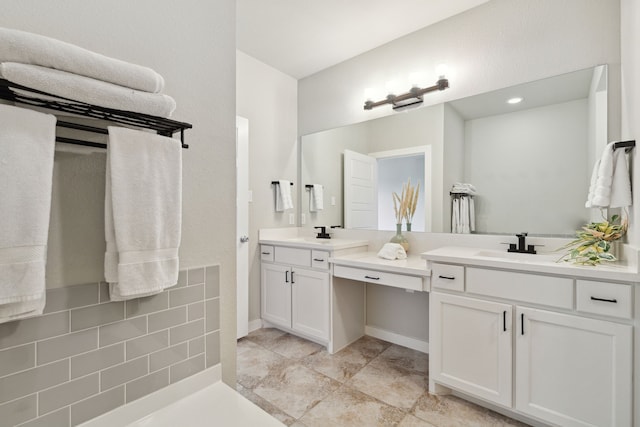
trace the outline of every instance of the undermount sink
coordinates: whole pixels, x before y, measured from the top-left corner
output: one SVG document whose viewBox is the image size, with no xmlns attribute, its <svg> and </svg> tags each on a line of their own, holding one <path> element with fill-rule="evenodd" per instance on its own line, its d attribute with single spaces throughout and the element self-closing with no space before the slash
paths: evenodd
<svg viewBox="0 0 640 427">
<path fill-rule="evenodd" d="M 341 240 L 339 239 L 321 239 L 314 237 L 297 237 L 293 238 L 286 239 L 286 241 L 293 242 L 313 243 L 322 244 L 329 244 L 336 243 L 334 242 Z"/>
<path fill-rule="evenodd" d="M 512 252 L 492 250 L 480 250 L 474 256 L 489 258 L 512 261 L 529 262 L 555 262 L 562 256 L 557 254 L 551 254 L 547 253 L 539 254 Z"/>
</svg>

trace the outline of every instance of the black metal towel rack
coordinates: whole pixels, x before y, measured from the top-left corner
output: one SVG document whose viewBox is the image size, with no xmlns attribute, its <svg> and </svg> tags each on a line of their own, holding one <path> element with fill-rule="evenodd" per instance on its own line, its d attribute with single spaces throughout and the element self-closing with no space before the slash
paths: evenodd
<svg viewBox="0 0 640 427">
<path fill-rule="evenodd" d="M 625 148 L 625 152 L 627 153 L 631 151 L 635 146 L 635 140 L 626 140 L 628 141 L 623 141 L 615 142 L 613 146 L 614 151 L 619 148 Z"/>
<path fill-rule="evenodd" d="M 473 194 L 467 193 L 463 193 L 451 192 L 449 193 L 452 198 L 459 198 L 468 197 L 473 198 L 474 196 Z"/>
<path fill-rule="evenodd" d="M 179 131 L 182 148 L 189 148 L 188 144 L 184 144 L 184 130 L 192 128 L 192 124 L 154 116 L 138 113 L 107 108 L 84 103 L 50 94 L 10 82 L 4 79 L 0 79 L 0 99 L 42 108 L 83 116 L 156 131 L 160 135 L 171 137 Z M 58 120 L 56 126 L 100 134 L 108 134 L 107 129 L 76 123 Z M 56 137 L 56 141 L 71 144 L 101 148 L 106 148 L 106 144 L 63 137 Z M 42 96 L 58 99 L 57 100 L 43 99 L 37 97 Z M 14 91 L 14 89 L 32 94 L 31 96 Z"/>
<path fill-rule="evenodd" d="M 279 181 L 272 181 L 271 184 L 274 185 L 279 185 Z M 290 182 L 290 185 L 292 186 L 295 184 L 292 182 Z"/>
</svg>

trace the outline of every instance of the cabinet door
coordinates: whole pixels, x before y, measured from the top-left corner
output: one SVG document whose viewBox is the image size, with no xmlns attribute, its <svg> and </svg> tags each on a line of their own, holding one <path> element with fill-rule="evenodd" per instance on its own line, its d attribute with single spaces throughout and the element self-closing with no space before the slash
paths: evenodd
<svg viewBox="0 0 640 427">
<path fill-rule="evenodd" d="M 292 294 L 292 329 L 313 337 L 326 341 L 329 339 L 329 316 L 330 312 L 329 301 L 329 274 L 325 272 L 320 272 L 297 268 L 293 268 Z"/>
<path fill-rule="evenodd" d="M 289 267 L 275 264 L 269 264 L 263 263 L 261 275 L 261 302 L 262 318 L 267 321 L 279 326 L 291 328 L 291 272 Z"/>
<path fill-rule="evenodd" d="M 470 393 L 486 400 L 508 406 L 512 404 L 512 306 L 478 299 L 438 293 L 431 293 L 430 314 L 430 374 L 436 382 Z"/>
<path fill-rule="evenodd" d="M 628 325 L 533 309 L 516 307 L 516 410 L 562 426 L 631 426 L 632 366 L 632 327 Z"/>
</svg>

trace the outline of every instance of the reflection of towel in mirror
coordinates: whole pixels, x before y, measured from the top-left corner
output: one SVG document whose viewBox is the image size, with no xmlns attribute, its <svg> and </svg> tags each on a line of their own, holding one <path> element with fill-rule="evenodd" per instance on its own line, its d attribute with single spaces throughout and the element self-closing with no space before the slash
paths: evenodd
<svg viewBox="0 0 640 427">
<path fill-rule="evenodd" d="M 468 183 L 455 183 L 453 184 L 451 192 L 454 193 L 472 194 L 476 194 L 477 190 L 476 189 L 472 184 Z"/>
<path fill-rule="evenodd" d="M 276 211 L 281 212 L 285 211 L 289 209 L 293 209 L 293 204 L 291 190 L 291 185 L 290 181 L 284 180 L 279 180 L 276 186 Z"/>
<path fill-rule="evenodd" d="M 405 250 L 400 244 L 394 243 L 385 243 L 378 253 L 377 256 L 384 259 L 393 260 L 398 259 L 400 260 L 408 258 Z"/>
<path fill-rule="evenodd" d="M 471 196 L 465 196 L 463 197 L 457 197 L 453 199 L 452 206 L 452 221 L 451 225 L 452 233 L 468 234 L 472 231 L 475 231 L 475 207 L 474 202 Z"/>
<path fill-rule="evenodd" d="M 309 197 L 310 206 L 309 208 L 310 212 L 314 212 L 318 211 L 323 210 L 323 186 L 319 184 L 314 184 L 310 189 L 310 199 Z"/>
<path fill-rule="evenodd" d="M 609 143 L 605 148 L 600 159 L 596 163 L 593 169 L 587 201 L 584 207 L 599 208 L 610 208 L 631 206 L 632 203 L 630 181 L 625 152 L 623 149 L 613 150 L 614 143 Z"/>
</svg>

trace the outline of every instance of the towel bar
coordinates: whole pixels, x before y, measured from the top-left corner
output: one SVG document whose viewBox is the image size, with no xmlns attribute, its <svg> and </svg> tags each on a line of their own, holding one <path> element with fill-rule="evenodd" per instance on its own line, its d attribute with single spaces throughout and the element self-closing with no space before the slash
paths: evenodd
<svg viewBox="0 0 640 427">
<path fill-rule="evenodd" d="M 272 181 L 271 184 L 274 185 L 279 185 L 279 181 Z M 290 185 L 292 186 L 295 184 L 292 182 L 290 182 Z"/>
<path fill-rule="evenodd" d="M 629 140 L 627 141 L 623 141 L 615 142 L 613 146 L 613 150 L 615 150 L 619 148 L 625 148 L 625 152 L 627 153 L 631 151 L 635 146 L 635 140 Z"/>
<path fill-rule="evenodd" d="M 188 144 L 184 144 L 184 130 L 192 128 L 192 124 L 144 114 L 106 108 L 63 98 L 10 82 L 4 79 L 0 79 L 0 99 L 6 100 L 35 107 L 43 108 L 117 123 L 156 131 L 160 135 L 170 137 L 179 131 L 182 148 L 189 148 Z M 90 132 L 108 134 L 106 129 L 66 122 L 58 122 L 57 126 Z M 107 148 L 105 144 L 69 138 L 57 137 L 56 141 L 73 144 L 103 148 Z M 36 97 L 43 96 L 59 100 L 41 99 Z M 33 95 L 31 96 L 13 90 L 16 89 Z"/>
</svg>

